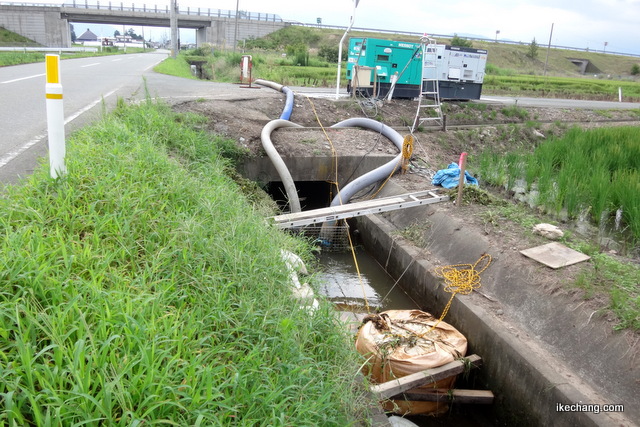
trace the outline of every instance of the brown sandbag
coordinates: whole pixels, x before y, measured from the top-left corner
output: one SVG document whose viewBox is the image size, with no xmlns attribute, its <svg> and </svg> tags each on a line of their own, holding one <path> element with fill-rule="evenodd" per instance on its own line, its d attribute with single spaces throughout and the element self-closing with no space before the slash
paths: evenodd
<svg viewBox="0 0 640 427">
<path fill-rule="evenodd" d="M 364 374 L 371 374 L 371 381 L 379 384 L 427 369 L 439 367 L 465 355 L 467 350 L 467 340 L 457 329 L 445 322 L 440 322 L 433 330 L 429 330 L 439 321 L 429 313 L 418 310 L 389 310 L 376 315 L 366 316 L 356 338 L 356 350 L 370 360 L 364 367 Z M 448 407 L 445 403 L 399 400 L 390 400 L 382 403 L 385 409 L 400 414 L 427 414 L 436 415 L 447 411 Z M 441 388 L 452 389 L 455 381 L 455 375 L 419 388 L 424 389 Z"/>
</svg>

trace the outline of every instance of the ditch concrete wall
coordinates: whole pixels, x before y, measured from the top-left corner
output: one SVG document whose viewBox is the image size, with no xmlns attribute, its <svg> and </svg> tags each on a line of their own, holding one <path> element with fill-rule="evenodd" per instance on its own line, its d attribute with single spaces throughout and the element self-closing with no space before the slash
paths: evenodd
<svg viewBox="0 0 640 427">
<path fill-rule="evenodd" d="M 590 319 L 587 312 L 579 310 L 566 301 L 546 294 L 537 287 L 534 269 L 515 270 L 506 257 L 501 256 L 503 248 L 497 248 L 484 236 L 465 230 L 464 223 L 431 206 L 407 209 L 374 216 L 356 218 L 361 238 L 368 250 L 393 277 L 400 278 L 399 285 L 426 311 L 439 315 L 452 294 L 444 292 L 441 279 L 434 276 L 434 266 L 474 262 L 485 252 L 493 256 L 493 263 L 482 275 L 482 290 L 492 301 L 475 292 L 467 296 L 457 295 L 446 318 L 469 339 L 469 354 L 476 353 L 484 359 L 479 375 L 482 386 L 493 391 L 496 397 L 493 407 L 496 418 L 507 425 L 532 426 L 635 426 L 633 420 L 640 419 L 638 385 L 640 371 L 623 336 L 612 334 L 609 324 Z M 418 248 L 398 235 L 399 231 L 417 221 L 430 222 L 427 248 Z M 599 404 L 600 413 L 558 411 L 558 405 L 579 404 Z M 380 197 L 406 193 L 404 189 L 388 183 Z M 603 404 L 624 404 L 624 413 L 603 411 Z"/>
</svg>

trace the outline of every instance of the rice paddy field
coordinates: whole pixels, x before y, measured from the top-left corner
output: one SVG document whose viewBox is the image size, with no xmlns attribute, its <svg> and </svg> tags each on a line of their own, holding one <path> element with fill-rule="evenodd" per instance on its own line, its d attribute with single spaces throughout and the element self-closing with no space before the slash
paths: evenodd
<svg viewBox="0 0 640 427">
<path fill-rule="evenodd" d="M 488 153 L 480 157 L 480 174 L 488 183 L 512 188 L 519 179 L 524 180 L 528 190 L 535 189 L 538 194 L 535 203 L 557 214 L 565 213 L 568 218 L 587 216 L 597 224 L 617 221 L 617 228 L 623 228 L 634 242 L 640 241 L 640 138 L 640 129 L 636 127 L 612 127 L 586 130 L 575 128 L 568 131 L 563 137 L 547 140 L 532 152 L 512 152 L 507 155 Z"/>
<path fill-rule="evenodd" d="M 586 130 L 575 128 L 568 131 L 563 137 L 546 140 L 532 152 L 523 150 L 505 154 L 487 151 L 474 158 L 474 166 L 478 171 L 481 180 L 491 185 L 509 189 L 524 185 L 531 196 L 530 201 L 538 209 L 544 210 L 559 219 L 590 221 L 599 226 L 600 232 L 617 236 L 624 253 L 637 257 L 640 240 L 640 135 L 639 127 L 612 127 Z M 588 299 L 597 294 L 608 294 L 607 307 L 615 313 L 619 321 L 614 329 L 625 329 L 640 330 L 640 272 L 634 263 L 623 262 L 601 251 L 599 245 L 583 240 L 568 239 L 564 243 L 591 256 L 594 268 L 590 271 L 585 270 L 572 285 L 585 290 L 584 298 Z"/>
<path fill-rule="evenodd" d="M 630 102 L 638 102 L 640 98 L 640 86 L 638 82 L 589 78 L 553 77 L 518 75 L 509 76 L 493 75 L 488 74 L 485 78 L 483 87 L 485 93 L 519 95 L 523 96 L 605 100 L 615 101 L 619 100 L 619 89 L 622 93 L 623 100 Z"/>
</svg>

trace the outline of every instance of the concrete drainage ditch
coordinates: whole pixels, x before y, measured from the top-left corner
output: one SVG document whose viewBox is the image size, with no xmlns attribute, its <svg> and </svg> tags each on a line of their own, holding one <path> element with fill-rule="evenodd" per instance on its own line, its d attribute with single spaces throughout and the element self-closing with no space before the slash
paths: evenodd
<svg viewBox="0 0 640 427">
<path fill-rule="evenodd" d="M 483 276 L 483 291 L 464 296 L 456 296 L 446 320 L 466 336 L 469 342 L 469 354 L 479 354 L 483 361 L 475 387 L 492 390 L 496 398 L 489 415 L 501 425 L 606 426 L 634 426 L 633 419 L 640 419 L 638 384 L 640 380 L 640 368 L 635 362 L 634 345 L 626 342 L 624 334 L 612 334 L 610 324 L 592 319 L 587 311 L 570 299 L 556 298 L 539 289 L 534 265 L 525 266 L 517 254 L 507 252 L 483 236 L 464 229 L 464 222 L 436 206 L 423 206 L 357 218 L 355 222 L 365 245 L 392 277 L 400 278 L 399 285 L 424 311 L 440 314 L 451 295 L 442 290 L 440 279 L 433 275 L 434 268 L 439 265 L 473 263 L 486 253 L 493 256 L 492 266 Z M 283 158 L 293 181 L 341 182 L 376 165 L 363 165 L 363 161 L 372 161 L 378 165 L 388 160 L 388 156 L 361 156 L 339 158 L 342 172 L 351 170 L 350 176 L 335 176 L 334 156 L 319 151 L 311 156 L 288 155 Z M 269 159 L 254 159 L 238 168 L 244 177 L 278 188 L 279 179 Z M 420 249 L 399 236 L 397 232 L 417 222 L 427 222 L 431 225 L 422 237 L 428 244 Z M 403 188 L 388 182 L 377 197 L 408 193 Z M 323 192 L 301 196 L 310 201 L 327 195 Z M 287 198 L 280 187 L 281 198 Z"/>
<path fill-rule="evenodd" d="M 472 263 L 485 253 L 495 253 L 493 264 L 483 277 L 485 296 L 475 293 L 468 296 L 457 296 L 446 319 L 468 338 L 471 352 L 482 356 L 484 364 L 479 373 L 480 387 L 492 390 L 497 398 L 491 410 L 502 425 L 599 426 L 634 426 L 633 418 L 638 419 L 637 366 L 632 363 L 634 355 L 625 354 L 629 347 L 622 336 L 612 337 L 604 331 L 609 325 L 585 324 L 585 313 L 562 306 L 538 290 L 528 271 L 513 271 L 508 260 L 483 236 L 466 234 L 462 223 L 434 207 L 420 207 L 356 219 L 361 237 L 370 251 L 393 277 L 402 277 L 399 283 L 403 290 L 426 311 L 440 314 L 450 294 L 443 292 L 440 278 L 433 276 L 434 267 L 440 264 Z M 416 221 L 428 221 L 432 224 L 427 235 L 428 253 L 398 236 L 397 231 Z M 398 194 L 404 190 L 388 184 L 382 195 Z"/>
<path fill-rule="evenodd" d="M 470 353 L 481 355 L 484 364 L 475 378 L 474 387 L 492 390 L 497 398 L 484 419 L 495 419 L 499 425 L 610 426 L 633 426 L 639 409 L 637 389 L 638 367 L 631 363 L 634 355 L 628 355 L 628 343 L 603 329 L 610 325 L 585 324 L 585 313 L 579 310 L 568 310 L 538 291 L 529 271 L 513 271 L 509 269 L 508 260 L 499 254 L 483 279 L 485 295 L 457 296 L 446 319 L 469 339 Z M 441 290 L 440 280 L 431 273 L 437 264 L 472 263 L 484 253 L 500 253 L 484 236 L 473 236 L 458 232 L 465 226 L 434 206 L 414 208 L 355 219 L 363 243 L 393 278 L 402 277 L 398 285 L 426 311 L 440 314 L 450 295 Z M 399 237 L 397 231 L 420 220 L 432 222 L 428 237 L 429 248 L 427 257 L 422 249 Z M 380 197 L 407 192 L 390 181 L 380 193 Z M 268 163 L 258 165 L 254 159 L 247 175 L 255 177 L 269 169 Z M 300 172 L 291 164 L 292 175 L 309 175 L 309 158 Z M 623 404 L 612 412 L 606 411 L 606 404 Z M 278 181 L 268 180 L 276 188 Z"/>
</svg>

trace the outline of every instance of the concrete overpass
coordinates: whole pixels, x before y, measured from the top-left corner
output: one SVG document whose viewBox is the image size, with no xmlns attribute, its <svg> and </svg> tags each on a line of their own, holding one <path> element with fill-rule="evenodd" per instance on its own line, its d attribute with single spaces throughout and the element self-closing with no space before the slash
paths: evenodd
<svg viewBox="0 0 640 427">
<path fill-rule="evenodd" d="M 73 1 L 73 3 L 66 3 L 62 5 L 26 3 L 0 3 L 0 26 L 24 36 L 46 47 L 71 47 L 69 22 L 160 27 L 170 27 L 170 15 L 168 6 L 126 6 L 121 2 L 97 2 L 93 4 Z M 196 29 L 196 44 L 208 43 L 218 47 L 233 47 L 236 41 L 252 38 L 258 38 L 284 27 L 286 23 L 278 16 L 273 14 L 246 12 L 240 11 L 237 16 L 235 11 L 217 9 L 187 8 L 178 10 L 177 19 L 179 28 Z"/>
</svg>

